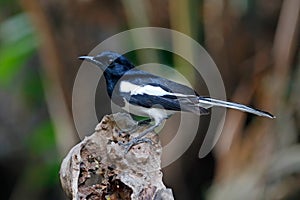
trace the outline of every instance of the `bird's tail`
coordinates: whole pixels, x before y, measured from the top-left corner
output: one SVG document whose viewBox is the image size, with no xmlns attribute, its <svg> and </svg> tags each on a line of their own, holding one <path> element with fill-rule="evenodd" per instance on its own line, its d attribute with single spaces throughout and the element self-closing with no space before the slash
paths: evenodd
<svg viewBox="0 0 300 200">
<path fill-rule="evenodd" d="M 249 107 L 245 105 L 237 103 L 224 101 L 211 98 L 207 97 L 199 97 L 199 102 L 200 106 L 205 108 L 209 108 L 213 106 L 223 107 L 228 108 L 235 109 L 246 112 L 254 114 L 260 116 L 271 118 L 276 118 L 273 115 L 265 111 L 264 111 Z"/>
</svg>

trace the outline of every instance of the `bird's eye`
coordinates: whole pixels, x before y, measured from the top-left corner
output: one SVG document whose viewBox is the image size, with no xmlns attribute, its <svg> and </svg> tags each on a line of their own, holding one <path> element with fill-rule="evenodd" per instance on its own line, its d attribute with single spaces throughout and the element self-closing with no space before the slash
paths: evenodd
<svg viewBox="0 0 300 200">
<path fill-rule="evenodd" d="M 113 59 L 109 59 L 110 64 L 112 61 L 113 63 Z"/>
</svg>

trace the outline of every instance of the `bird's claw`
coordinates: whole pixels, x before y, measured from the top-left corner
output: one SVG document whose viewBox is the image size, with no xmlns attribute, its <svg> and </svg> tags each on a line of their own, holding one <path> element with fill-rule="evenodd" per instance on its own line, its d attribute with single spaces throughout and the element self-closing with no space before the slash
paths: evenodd
<svg viewBox="0 0 300 200">
<path fill-rule="evenodd" d="M 148 143 L 152 144 L 152 140 L 148 138 L 140 138 L 136 137 L 132 139 L 129 142 L 125 143 L 119 141 L 118 144 L 125 147 L 125 153 L 128 153 L 131 148 L 135 145 L 142 143 Z"/>
</svg>

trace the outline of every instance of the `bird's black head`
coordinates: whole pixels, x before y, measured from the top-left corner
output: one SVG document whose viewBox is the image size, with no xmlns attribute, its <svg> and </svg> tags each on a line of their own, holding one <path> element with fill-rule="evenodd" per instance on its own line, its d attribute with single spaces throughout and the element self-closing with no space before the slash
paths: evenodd
<svg viewBox="0 0 300 200">
<path fill-rule="evenodd" d="M 110 51 L 106 51 L 94 56 L 82 56 L 78 58 L 95 64 L 105 72 L 105 73 L 110 74 L 114 76 L 121 76 L 128 71 L 133 68 L 134 68 L 134 66 L 126 57 L 115 52 Z"/>
<path fill-rule="evenodd" d="M 109 96 L 112 96 L 113 91 L 115 86 L 117 83 L 125 73 L 134 68 L 134 66 L 126 57 L 115 52 L 107 51 L 106 51 L 94 56 L 82 56 L 78 58 L 93 63 L 103 70 L 104 72 L 104 76 L 106 80 L 107 85 L 107 89 Z"/>
</svg>

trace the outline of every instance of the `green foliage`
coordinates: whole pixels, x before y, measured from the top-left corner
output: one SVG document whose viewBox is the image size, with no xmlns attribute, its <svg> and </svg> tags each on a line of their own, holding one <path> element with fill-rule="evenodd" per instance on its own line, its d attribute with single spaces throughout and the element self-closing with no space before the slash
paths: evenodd
<svg viewBox="0 0 300 200">
<path fill-rule="evenodd" d="M 31 108 L 31 109 L 34 108 L 41 107 L 39 106 L 44 105 L 44 90 L 41 79 L 40 73 L 38 73 L 38 71 L 34 69 L 34 70 L 27 71 L 27 75 L 23 81 L 22 85 L 22 89 L 21 94 L 27 106 Z"/>
<path fill-rule="evenodd" d="M 27 139 L 26 144 L 32 157 L 31 159 L 34 160 L 35 165 L 29 165 L 27 170 L 25 173 L 25 180 L 29 182 L 38 186 L 42 186 L 43 187 L 53 185 L 58 183 L 58 179 L 59 163 L 56 148 L 56 144 L 54 131 L 52 123 L 49 121 L 40 124 L 32 134 Z"/>
<path fill-rule="evenodd" d="M 8 85 L 12 81 L 15 76 L 21 69 L 24 64 L 36 50 L 37 46 L 37 42 L 32 26 L 31 26 L 27 17 L 25 14 L 19 14 L 9 18 L 5 21 L 0 24 L 0 85 L 4 86 Z"/>
<path fill-rule="evenodd" d="M 151 119 L 148 117 L 133 115 L 132 114 L 132 118 L 136 121 L 140 121 L 140 122 Z"/>
<path fill-rule="evenodd" d="M 41 77 L 39 71 L 39 66 L 35 66 L 30 63 L 38 63 L 33 55 L 36 55 L 38 44 L 36 34 L 27 15 L 20 10 L 19 3 L 14 1 L 0 0 L 0 57 L 0 89 L 6 89 L 5 95 L 18 98 L 18 107 L 22 108 L 20 114 L 25 119 L 19 124 L 26 125 L 26 131 L 20 132 L 20 136 L 26 133 L 26 136 L 21 147 L 24 152 L 25 158 L 25 162 L 19 163 L 19 159 L 13 164 L 20 164 L 24 170 L 20 173 L 21 175 L 18 179 L 19 184 L 25 192 L 22 194 L 25 198 L 31 194 L 38 194 L 58 184 L 58 174 L 60 163 L 56 147 L 55 135 L 53 125 L 45 113 L 45 109 L 44 90 Z M 36 123 L 32 124 L 33 119 Z M 10 116 L 15 118 L 15 115 Z"/>
<path fill-rule="evenodd" d="M 53 126 L 51 122 L 50 121 L 46 121 L 46 122 L 40 124 L 36 129 L 30 136 L 28 139 L 27 143 L 28 147 L 32 153 L 32 154 L 37 155 L 42 155 L 46 153 L 55 149 L 55 136 Z"/>
<path fill-rule="evenodd" d="M 35 163 L 33 166 L 32 163 L 28 165 L 27 170 L 26 170 L 24 175 L 23 180 L 31 184 L 30 187 L 35 190 L 40 190 L 50 186 L 56 185 L 59 181 L 58 176 L 59 178 L 58 173 L 60 166 L 59 162 L 55 161 L 47 164 L 41 163 Z"/>
</svg>

